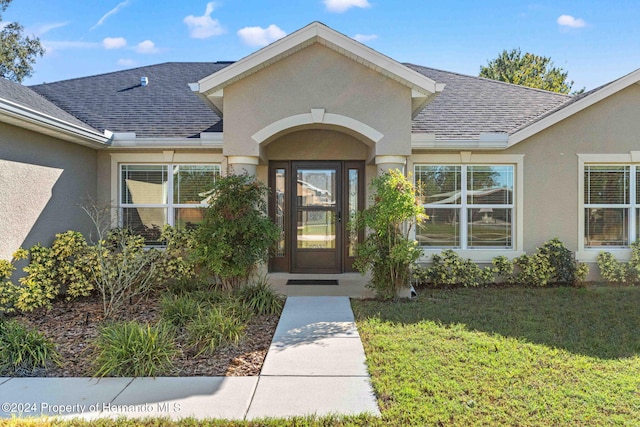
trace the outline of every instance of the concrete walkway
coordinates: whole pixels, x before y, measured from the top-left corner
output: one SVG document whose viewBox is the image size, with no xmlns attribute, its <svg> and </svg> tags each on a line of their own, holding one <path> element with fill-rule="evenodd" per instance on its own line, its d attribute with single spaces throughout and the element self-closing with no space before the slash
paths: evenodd
<svg viewBox="0 0 640 427">
<path fill-rule="evenodd" d="M 124 416 L 134 417 L 161 416 L 177 419 L 189 417 L 201 418 L 222 418 L 236 420 L 291 416 L 370 413 L 378 416 L 379 410 L 370 383 L 365 363 L 365 356 L 347 297 L 288 297 L 286 304 L 260 375 L 256 377 L 184 377 L 144 378 L 105 378 L 100 380 L 84 378 L 0 378 L 0 417 L 19 417 L 48 415 L 66 418 L 81 417 L 87 419 Z"/>
</svg>

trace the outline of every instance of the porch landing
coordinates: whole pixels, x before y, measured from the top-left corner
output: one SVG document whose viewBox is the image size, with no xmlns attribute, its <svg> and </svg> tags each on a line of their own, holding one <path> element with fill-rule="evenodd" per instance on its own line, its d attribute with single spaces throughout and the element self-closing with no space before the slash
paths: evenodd
<svg viewBox="0 0 640 427">
<path fill-rule="evenodd" d="M 370 277 L 359 273 L 327 274 L 302 274 L 280 273 L 268 273 L 269 282 L 275 290 L 287 296 L 346 296 L 352 298 L 374 298 L 373 292 L 365 287 Z M 339 285 L 287 285 L 288 280 L 336 280 Z"/>
</svg>

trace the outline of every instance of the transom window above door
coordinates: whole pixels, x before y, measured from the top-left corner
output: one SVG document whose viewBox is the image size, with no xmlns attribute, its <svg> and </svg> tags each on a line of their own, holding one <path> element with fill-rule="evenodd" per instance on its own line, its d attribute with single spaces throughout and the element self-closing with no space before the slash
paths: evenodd
<svg viewBox="0 0 640 427">
<path fill-rule="evenodd" d="M 220 174 L 220 165 L 215 164 L 120 164 L 119 217 L 121 226 L 143 236 L 148 244 L 160 244 L 159 236 L 164 225 L 171 225 L 181 229 L 195 227 L 203 218 L 202 208 L 208 205 L 208 193 L 216 179 Z"/>
</svg>

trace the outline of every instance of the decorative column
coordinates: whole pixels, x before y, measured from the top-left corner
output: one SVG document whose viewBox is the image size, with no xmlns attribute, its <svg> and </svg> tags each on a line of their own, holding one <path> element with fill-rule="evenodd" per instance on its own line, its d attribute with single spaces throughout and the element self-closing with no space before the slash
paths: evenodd
<svg viewBox="0 0 640 427">
<path fill-rule="evenodd" d="M 375 162 L 377 170 L 377 174 L 381 175 L 389 170 L 398 169 L 405 172 L 405 168 L 407 156 L 397 155 L 380 155 L 375 157 Z"/>
<path fill-rule="evenodd" d="M 255 176 L 257 172 L 257 167 L 259 163 L 259 157 L 255 156 L 227 156 L 228 166 L 228 174 L 240 175 L 245 174 Z"/>
</svg>

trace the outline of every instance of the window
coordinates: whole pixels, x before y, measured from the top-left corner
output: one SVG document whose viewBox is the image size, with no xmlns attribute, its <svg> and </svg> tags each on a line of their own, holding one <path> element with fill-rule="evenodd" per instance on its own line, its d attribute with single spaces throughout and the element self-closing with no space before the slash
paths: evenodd
<svg viewBox="0 0 640 427">
<path fill-rule="evenodd" d="M 584 165 L 584 204 L 585 214 L 584 218 L 585 240 L 585 247 L 589 248 L 605 246 L 620 247 L 628 247 L 631 241 L 638 239 L 638 223 L 640 204 L 640 193 L 636 190 L 640 177 L 640 168 L 634 165 Z"/>
<path fill-rule="evenodd" d="M 169 224 L 180 229 L 193 227 L 203 219 L 202 207 L 207 205 L 207 192 L 220 174 L 220 165 L 146 164 L 125 164 L 120 166 L 120 225 L 131 230 L 135 233 L 143 235 L 148 244 L 158 244 L 159 235 L 164 225 Z"/>
<path fill-rule="evenodd" d="M 490 248 L 513 249 L 514 191 L 514 165 L 415 165 L 415 180 L 421 195 L 422 202 L 429 219 L 419 226 L 416 232 L 416 238 L 421 246 L 439 248 L 473 249 Z"/>
</svg>

